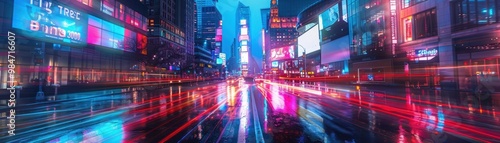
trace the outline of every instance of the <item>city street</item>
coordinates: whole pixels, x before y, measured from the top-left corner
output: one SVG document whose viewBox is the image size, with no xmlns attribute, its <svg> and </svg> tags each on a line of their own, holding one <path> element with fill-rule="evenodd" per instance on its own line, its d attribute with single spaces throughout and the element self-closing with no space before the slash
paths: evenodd
<svg viewBox="0 0 500 143">
<path fill-rule="evenodd" d="M 167 87 L 162 89 L 148 90 L 137 88 L 114 89 L 45 97 L 48 101 L 19 103 L 16 107 L 16 136 L 7 136 L 6 118 L 0 119 L 1 129 L 0 142 L 347 142 L 500 142 L 499 97 L 494 95 L 484 96 L 469 95 L 465 93 L 448 93 L 441 90 L 370 87 L 346 85 L 289 83 L 266 81 L 251 83 L 227 80 L 229 81 L 215 81 L 189 85 Z M 1 108 L 2 115 L 8 112 L 7 108 Z"/>
</svg>

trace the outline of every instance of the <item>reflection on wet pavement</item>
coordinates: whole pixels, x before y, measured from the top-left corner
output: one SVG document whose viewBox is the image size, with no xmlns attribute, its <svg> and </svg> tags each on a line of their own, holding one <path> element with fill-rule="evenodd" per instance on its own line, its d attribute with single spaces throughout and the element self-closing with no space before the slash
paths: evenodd
<svg viewBox="0 0 500 143">
<path fill-rule="evenodd" d="M 16 136 L 8 137 L 5 117 L 0 120 L 0 142 L 229 142 L 368 142 L 500 142 L 499 96 L 495 95 L 479 95 L 449 91 L 401 88 L 395 89 L 371 88 L 320 84 L 310 85 L 269 82 L 253 84 L 222 82 L 214 82 L 191 86 L 172 86 L 161 89 L 147 90 L 140 88 L 130 88 L 71 94 L 48 97 L 46 102 L 35 102 L 27 101 L 16 108 Z M 2 116 L 9 110 L 1 108 Z"/>
</svg>

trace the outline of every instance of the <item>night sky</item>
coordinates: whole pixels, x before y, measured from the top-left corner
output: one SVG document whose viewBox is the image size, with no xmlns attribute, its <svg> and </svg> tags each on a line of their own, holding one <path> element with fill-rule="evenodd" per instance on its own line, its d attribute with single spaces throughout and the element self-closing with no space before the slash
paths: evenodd
<svg viewBox="0 0 500 143">
<path fill-rule="evenodd" d="M 262 23 L 260 11 L 263 8 L 269 8 L 270 4 L 270 0 L 220 0 L 217 4 L 218 9 L 222 15 L 223 23 L 223 46 L 222 51 L 227 54 L 227 58 L 230 58 L 232 56 L 230 52 L 231 52 L 230 47 L 232 43 L 233 38 L 235 38 L 235 15 L 237 6 L 239 1 L 246 5 L 250 7 L 251 12 L 250 26 L 252 31 L 250 31 L 251 53 L 261 68 L 262 66 L 262 48 L 261 35 Z"/>
</svg>

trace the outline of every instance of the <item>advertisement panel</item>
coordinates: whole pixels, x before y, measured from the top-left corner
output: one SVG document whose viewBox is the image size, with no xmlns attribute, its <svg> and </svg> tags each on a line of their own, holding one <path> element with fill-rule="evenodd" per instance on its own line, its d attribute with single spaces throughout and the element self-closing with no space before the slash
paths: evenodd
<svg viewBox="0 0 500 143">
<path fill-rule="evenodd" d="M 136 33 L 131 31 L 127 32 L 127 37 L 129 37 L 130 41 L 125 41 L 125 34 L 126 34 L 125 30 L 126 29 L 121 26 L 112 23 L 90 15 L 88 17 L 88 30 L 89 36 L 87 40 L 88 43 L 91 44 L 107 47 L 119 49 L 130 51 L 132 51 L 132 49 L 124 49 L 124 47 L 137 47 L 135 46 L 137 42 L 132 39 L 137 39 L 136 37 Z M 123 45 L 128 44 L 130 45 L 125 46 Z"/>
<path fill-rule="evenodd" d="M 314 26 L 306 32 L 300 36 L 299 35 L 298 41 L 299 47 L 303 47 L 302 48 L 298 48 L 298 55 L 301 56 L 303 55 L 304 49 L 306 50 L 306 54 L 320 50 L 320 43 L 319 36 L 318 25 L 316 25 Z"/>
<path fill-rule="evenodd" d="M 436 57 L 438 56 L 438 50 L 435 48 L 431 48 L 427 49 L 420 49 L 409 52 L 407 52 L 407 57 L 412 61 L 427 61 L 432 60 Z"/>
<path fill-rule="evenodd" d="M 249 59 L 248 58 L 248 52 L 241 52 L 240 57 L 241 55 L 241 63 L 243 64 L 244 63 L 248 63 Z"/>
<path fill-rule="evenodd" d="M 73 44 L 86 44 L 87 30 L 87 14 L 80 12 L 73 8 L 52 1 L 40 0 L 36 1 L 30 0 L 14 0 L 14 7 L 12 23 L 13 28 L 20 29 L 25 36 L 49 42 Z"/>
<path fill-rule="evenodd" d="M 277 60 L 284 60 L 291 59 L 295 57 L 294 54 L 295 56 L 294 50 L 294 46 L 292 45 L 290 46 L 283 47 L 271 49 L 270 52 L 271 53 L 270 58 L 272 61 Z"/>
<path fill-rule="evenodd" d="M 340 15 L 339 7 L 339 3 L 338 3 L 333 6 L 319 15 L 319 21 L 320 25 L 319 29 L 322 30 L 328 27 L 329 27 L 335 23 L 339 21 Z"/>
<path fill-rule="evenodd" d="M 333 62 L 341 61 L 350 59 L 349 39 L 349 36 L 345 36 L 343 37 L 335 40 L 322 45 L 321 46 L 321 64 L 327 64 Z"/>
<path fill-rule="evenodd" d="M 279 62 L 277 61 L 273 61 L 272 63 L 272 67 L 275 68 L 279 66 Z"/>
<path fill-rule="evenodd" d="M 223 62 L 224 61 L 220 58 L 217 58 L 216 60 L 216 64 L 222 64 Z"/>
<path fill-rule="evenodd" d="M 140 50 L 146 50 L 147 42 L 147 36 L 142 34 L 139 34 L 138 32 L 137 37 L 137 49 Z"/>
<path fill-rule="evenodd" d="M 226 65 L 226 54 L 224 53 L 219 53 L 219 58 L 222 59 L 222 65 Z"/>
<path fill-rule="evenodd" d="M 347 9 L 345 0 L 343 0 L 322 13 L 318 17 L 319 28 L 321 32 L 321 41 L 323 42 L 333 40 L 349 34 L 348 32 L 347 13 Z"/>
</svg>

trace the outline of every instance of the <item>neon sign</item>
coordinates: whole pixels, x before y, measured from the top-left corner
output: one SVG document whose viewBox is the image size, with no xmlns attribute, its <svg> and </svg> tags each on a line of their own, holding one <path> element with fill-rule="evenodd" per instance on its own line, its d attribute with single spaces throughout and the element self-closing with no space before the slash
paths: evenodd
<svg viewBox="0 0 500 143">
<path fill-rule="evenodd" d="M 397 42 L 396 19 L 396 13 L 397 7 L 396 0 L 390 0 L 390 4 L 391 22 L 390 20 L 391 26 L 391 38 L 392 44 L 391 46 L 392 50 L 392 54 L 395 55 L 395 50 Z"/>
<path fill-rule="evenodd" d="M 26 32 L 24 35 L 29 37 L 47 40 L 48 37 L 50 42 L 61 42 L 75 44 L 86 44 L 87 19 L 87 15 L 71 8 L 51 1 L 43 0 L 36 1 L 30 0 L 14 0 L 13 22 L 12 24 L 13 28 L 22 30 Z"/>
<path fill-rule="evenodd" d="M 278 61 L 273 61 L 272 64 L 273 69 L 274 67 L 278 67 L 279 65 Z"/>
<path fill-rule="evenodd" d="M 290 59 L 294 57 L 294 46 L 286 46 L 288 47 L 283 47 L 272 49 L 270 51 L 271 55 L 270 56 L 271 60 L 283 60 Z"/>
<path fill-rule="evenodd" d="M 425 50 L 417 50 L 417 57 L 429 57 L 433 56 L 432 57 L 437 55 L 438 52 L 437 49 L 433 49 L 429 50 L 427 49 L 423 49 Z"/>
<path fill-rule="evenodd" d="M 434 48 L 432 49 L 423 49 L 412 51 L 411 50 L 408 54 L 408 57 L 413 61 L 426 61 L 431 60 L 437 56 L 438 54 L 438 50 Z"/>
</svg>

